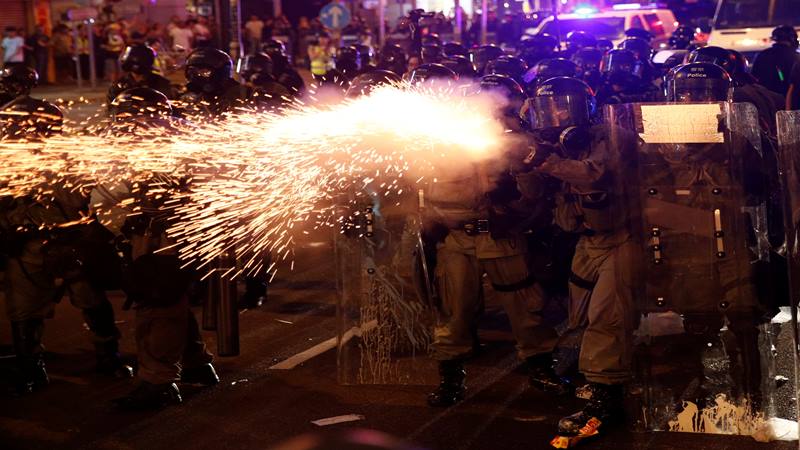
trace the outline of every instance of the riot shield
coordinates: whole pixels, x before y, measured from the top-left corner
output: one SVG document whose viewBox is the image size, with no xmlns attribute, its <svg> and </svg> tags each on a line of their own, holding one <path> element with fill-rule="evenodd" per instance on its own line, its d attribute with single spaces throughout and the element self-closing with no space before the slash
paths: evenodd
<svg viewBox="0 0 800 450">
<path fill-rule="evenodd" d="M 791 371 L 775 372 L 781 363 L 779 350 L 793 339 L 772 319 L 780 314 L 769 297 L 769 281 L 764 277 L 770 254 L 767 226 L 766 202 L 769 195 L 755 108 L 749 104 L 638 104 L 610 105 L 606 111 L 611 126 L 626 129 L 638 136 L 632 170 L 625 174 L 630 215 L 629 229 L 638 251 L 634 296 L 639 322 L 635 334 L 634 356 L 636 375 L 634 392 L 641 393 L 639 425 L 650 430 L 751 435 L 768 434 L 781 419 L 794 418 L 795 407 L 780 399 L 795 396 L 775 381 L 795 377 Z M 629 267 L 617 268 L 622 273 L 633 270 Z"/>
<path fill-rule="evenodd" d="M 778 144 L 782 191 L 784 203 L 785 254 L 788 263 L 789 281 L 789 307 L 794 344 L 792 347 L 796 374 L 800 368 L 800 328 L 798 324 L 798 306 L 800 306 L 800 111 L 778 111 L 777 118 Z M 794 394 L 795 400 L 799 397 Z"/>
<path fill-rule="evenodd" d="M 367 192 L 352 193 L 341 208 L 339 216 L 344 218 L 341 231 L 336 238 L 337 273 L 339 286 L 337 359 L 338 381 L 343 384 L 424 384 L 423 365 L 427 362 L 428 348 L 432 338 L 432 328 L 435 315 L 431 301 L 430 280 L 421 240 L 418 208 L 414 197 L 407 195 L 399 199 L 388 199 L 384 196 Z"/>
</svg>

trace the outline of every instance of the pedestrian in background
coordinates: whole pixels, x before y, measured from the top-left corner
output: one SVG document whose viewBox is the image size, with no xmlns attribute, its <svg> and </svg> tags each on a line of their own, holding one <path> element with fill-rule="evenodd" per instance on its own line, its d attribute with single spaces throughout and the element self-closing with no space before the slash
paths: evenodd
<svg viewBox="0 0 800 450">
<path fill-rule="evenodd" d="M 172 42 L 172 46 L 173 50 L 178 51 L 178 49 L 183 49 L 188 54 L 193 49 L 193 41 L 194 35 L 188 25 L 185 21 L 180 21 L 169 31 L 169 35 Z"/>
<path fill-rule="evenodd" d="M 52 46 L 56 76 L 56 82 L 70 82 L 74 80 L 74 71 L 72 55 L 73 42 L 72 37 L 67 26 L 63 24 L 58 24 L 53 30 Z"/>
<path fill-rule="evenodd" d="M 5 30 L 5 35 L 0 46 L 2 47 L 3 57 L 3 67 L 10 67 L 16 65 L 24 65 L 24 61 L 25 41 L 16 28 L 12 26 L 8 26 Z"/>
<path fill-rule="evenodd" d="M 260 49 L 261 40 L 265 23 L 255 15 L 251 15 L 244 27 L 246 42 L 246 52 L 251 55 L 257 53 Z"/>
<path fill-rule="evenodd" d="M 122 74 L 119 62 L 119 57 L 125 46 L 125 40 L 122 34 L 122 27 L 117 23 L 111 23 L 106 28 L 106 36 L 104 42 L 103 48 L 105 52 L 105 80 L 113 82 L 117 80 Z"/>
<path fill-rule="evenodd" d="M 40 79 L 40 84 L 46 84 L 48 79 L 49 60 L 50 38 L 44 31 L 44 29 L 40 24 L 35 27 L 34 33 L 29 37 L 28 46 L 30 47 L 33 60 L 33 66 L 39 75 Z"/>
<path fill-rule="evenodd" d="M 318 39 L 309 46 L 308 51 L 310 62 L 312 75 L 315 77 L 323 77 L 329 70 L 333 68 L 333 57 L 335 53 L 335 49 L 332 44 L 329 34 L 327 32 L 323 32 L 318 35 Z"/>
</svg>

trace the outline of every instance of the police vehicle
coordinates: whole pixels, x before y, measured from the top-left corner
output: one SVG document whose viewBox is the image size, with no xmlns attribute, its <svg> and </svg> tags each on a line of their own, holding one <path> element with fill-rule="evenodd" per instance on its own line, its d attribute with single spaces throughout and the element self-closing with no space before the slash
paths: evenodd
<svg viewBox="0 0 800 450">
<path fill-rule="evenodd" d="M 771 46 L 772 42 L 770 38 L 772 30 L 779 25 L 791 25 L 800 31 L 800 1 L 796 0 L 719 0 L 712 29 L 708 41 L 709 45 L 736 50 L 744 54 L 751 61 L 756 53 Z"/>
<path fill-rule="evenodd" d="M 656 5 L 644 5 L 637 3 L 613 5 L 611 9 L 600 11 L 590 7 L 578 7 L 571 13 L 558 15 L 556 20 L 553 16 L 546 18 L 537 28 L 526 30 L 526 34 L 546 33 L 563 38 L 571 31 L 584 31 L 591 34 L 598 39 L 609 39 L 616 45 L 625 39 L 624 31 L 631 28 L 645 29 L 654 36 L 653 42 L 657 47 L 661 42 L 666 42 L 678 24 L 672 11 Z"/>
</svg>

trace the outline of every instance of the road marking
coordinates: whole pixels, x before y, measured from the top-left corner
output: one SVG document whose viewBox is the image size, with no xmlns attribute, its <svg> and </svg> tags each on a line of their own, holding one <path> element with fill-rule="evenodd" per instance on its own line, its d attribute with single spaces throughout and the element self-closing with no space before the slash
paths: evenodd
<svg viewBox="0 0 800 450">
<path fill-rule="evenodd" d="M 281 362 L 268 368 L 272 370 L 290 370 L 311 359 L 336 347 L 338 338 L 334 337 L 324 341 Z M 363 332 L 374 329 L 377 325 L 377 320 L 373 320 L 360 327 L 354 327 L 347 331 L 342 338 L 342 343 L 345 343 L 355 336 L 360 337 Z"/>
</svg>

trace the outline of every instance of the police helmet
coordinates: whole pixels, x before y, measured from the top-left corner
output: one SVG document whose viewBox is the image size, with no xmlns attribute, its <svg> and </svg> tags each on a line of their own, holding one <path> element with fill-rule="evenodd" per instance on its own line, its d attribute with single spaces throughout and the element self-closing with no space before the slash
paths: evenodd
<svg viewBox="0 0 800 450">
<path fill-rule="evenodd" d="M 461 43 L 457 42 L 447 42 L 442 46 L 442 50 L 445 57 L 460 56 L 469 57 L 469 53 L 467 49 Z"/>
<path fill-rule="evenodd" d="M 56 106 L 48 102 L 24 95 L 18 97 L 5 105 L 0 112 L 0 129 L 3 139 L 20 140 L 38 140 L 52 136 L 61 132 L 64 118 L 63 112 Z"/>
<path fill-rule="evenodd" d="M 734 61 L 730 52 L 726 49 L 715 46 L 709 46 L 705 47 L 699 48 L 690 53 L 686 59 L 686 63 L 705 62 L 715 64 L 723 68 L 730 76 L 734 69 Z"/>
<path fill-rule="evenodd" d="M 606 52 L 615 48 L 614 44 L 611 40 L 607 39 L 598 39 L 597 42 L 596 47 L 601 50 L 605 52 Z"/>
<path fill-rule="evenodd" d="M 521 83 L 524 75 L 528 68 L 526 62 L 521 58 L 513 56 L 504 55 L 488 63 L 485 70 L 485 74 L 496 74 L 505 75 L 514 79 L 516 82 Z"/>
<path fill-rule="evenodd" d="M 422 36 L 421 40 L 423 45 L 430 44 L 441 46 L 442 42 L 442 41 L 439 35 L 435 33 L 430 33 L 423 36 Z"/>
<path fill-rule="evenodd" d="M 627 38 L 637 38 L 642 39 L 649 43 L 651 43 L 654 37 L 650 32 L 642 28 L 628 28 L 624 33 Z"/>
<path fill-rule="evenodd" d="M 430 63 L 440 63 L 443 56 L 442 48 L 437 44 L 424 44 L 421 49 L 421 61 L 423 64 Z"/>
<path fill-rule="evenodd" d="M 469 52 L 471 62 L 472 62 L 479 74 L 483 74 L 487 64 L 493 60 L 496 59 L 505 54 L 501 48 L 494 45 L 484 45 L 479 47 L 471 49 Z"/>
<path fill-rule="evenodd" d="M 477 77 L 477 73 L 473 65 L 468 58 L 460 55 L 455 55 L 455 56 L 444 58 L 441 62 L 441 64 L 455 72 L 461 80 L 466 80 Z"/>
<path fill-rule="evenodd" d="M 564 58 L 551 58 L 540 61 L 528 70 L 523 77 L 523 82 L 528 93 L 532 95 L 535 91 L 538 84 L 551 78 L 558 77 L 576 77 L 580 76 L 580 71 L 577 65 L 573 62 Z"/>
<path fill-rule="evenodd" d="M 270 39 L 261 44 L 261 51 L 270 55 L 270 57 L 274 53 L 286 54 L 286 49 L 285 44 L 281 41 L 274 39 Z"/>
<path fill-rule="evenodd" d="M 13 65 L 0 69 L 0 91 L 8 94 L 13 97 L 17 97 L 21 95 L 28 95 L 33 87 L 37 86 L 39 77 L 38 73 L 33 69 L 23 65 Z"/>
<path fill-rule="evenodd" d="M 498 94 L 507 100 L 508 104 L 504 110 L 504 114 L 508 116 L 517 118 L 520 110 L 526 98 L 524 90 L 514 79 L 508 76 L 500 74 L 492 74 L 483 76 L 480 80 L 479 87 L 479 92 L 488 92 Z"/>
<path fill-rule="evenodd" d="M 732 82 L 729 74 L 721 67 L 715 64 L 704 62 L 697 62 L 680 65 L 671 70 L 668 74 L 666 80 L 666 92 L 668 101 L 675 102 L 700 102 L 727 101 Z"/>
<path fill-rule="evenodd" d="M 262 44 L 261 49 L 262 52 L 268 55 L 272 58 L 274 70 L 277 72 L 282 72 L 291 66 L 291 60 L 284 43 L 275 39 L 271 39 Z"/>
<path fill-rule="evenodd" d="M 588 47 L 595 47 L 597 43 L 596 38 L 590 34 L 584 31 L 573 31 L 566 35 L 566 43 L 567 49 L 571 50 L 575 50 Z"/>
<path fill-rule="evenodd" d="M 273 69 L 273 65 L 271 57 L 265 53 L 261 52 L 245 56 L 240 62 L 238 69 L 238 73 L 244 81 L 252 81 L 254 77 L 264 74 L 272 74 Z"/>
<path fill-rule="evenodd" d="M 390 70 L 396 73 L 401 74 L 405 72 L 406 68 L 406 58 L 405 51 L 399 46 L 395 44 L 386 44 L 380 53 L 378 64 L 378 68 L 386 70 Z"/>
<path fill-rule="evenodd" d="M 603 58 L 604 52 L 597 48 L 581 48 L 572 55 L 570 59 L 573 62 L 584 72 L 591 70 L 599 70 L 601 62 Z"/>
<path fill-rule="evenodd" d="M 188 85 L 191 90 L 207 90 L 213 86 L 219 86 L 227 80 L 231 78 L 232 66 L 232 62 L 230 56 L 222 51 L 208 47 L 203 47 L 194 51 L 188 56 L 185 67 L 185 73 Z"/>
<path fill-rule="evenodd" d="M 640 38 L 633 37 L 623 40 L 620 44 L 618 48 L 628 50 L 634 53 L 638 60 L 642 62 L 648 62 L 652 59 L 653 50 L 650 43 Z"/>
<path fill-rule="evenodd" d="M 358 76 L 352 80 L 346 94 L 349 97 L 356 97 L 369 94 L 376 88 L 380 86 L 391 85 L 395 85 L 400 83 L 401 79 L 398 75 L 391 71 L 378 69 L 369 71 Z"/>
<path fill-rule="evenodd" d="M 138 44 L 127 47 L 120 57 L 120 61 L 122 70 L 140 75 L 145 75 L 152 72 L 156 57 L 156 51 L 145 44 Z"/>
<path fill-rule="evenodd" d="M 360 69 L 359 62 L 359 57 L 357 49 L 352 46 L 343 46 L 338 49 L 334 59 L 336 69 L 344 73 L 356 72 Z"/>
<path fill-rule="evenodd" d="M 416 84 L 425 83 L 435 80 L 439 80 L 458 81 L 458 75 L 452 70 L 441 64 L 422 64 L 411 72 L 409 79 L 410 83 L 416 85 Z"/>
<path fill-rule="evenodd" d="M 634 79 L 641 79 L 643 71 L 642 63 L 632 51 L 623 49 L 615 49 L 609 51 L 604 55 L 599 68 L 606 78 L 610 77 L 616 74 L 627 74 L 627 78 Z"/>
<path fill-rule="evenodd" d="M 530 115 L 530 122 L 532 129 L 562 128 L 579 126 L 590 125 L 596 114 L 596 103 L 593 91 L 585 82 L 574 78 L 566 77 L 557 77 L 546 80 L 538 86 L 532 98 L 529 111 Z"/>
<path fill-rule="evenodd" d="M 544 33 L 531 36 L 523 36 L 518 45 L 518 49 L 517 53 L 530 67 L 541 60 L 553 57 L 557 53 L 558 41 L 554 36 Z"/>
</svg>

